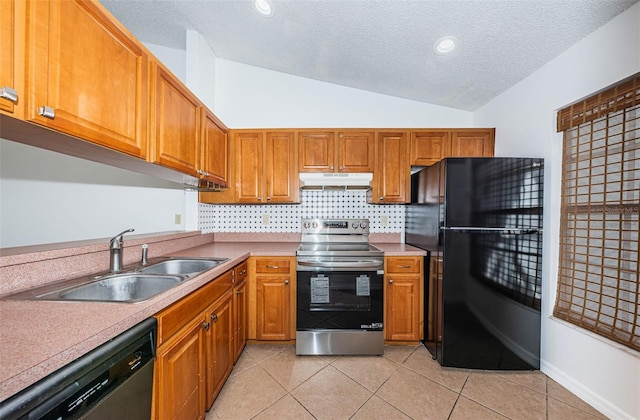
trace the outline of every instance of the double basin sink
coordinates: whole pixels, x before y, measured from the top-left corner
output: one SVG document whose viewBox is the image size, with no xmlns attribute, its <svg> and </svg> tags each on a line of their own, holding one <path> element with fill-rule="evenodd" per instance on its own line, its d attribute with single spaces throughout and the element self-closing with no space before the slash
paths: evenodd
<svg viewBox="0 0 640 420">
<path fill-rule="evenodd" d="M 88 276 L 45 286 L 6 297 L 10 299 L 31 300 L 81 301 L 95 301 L 135 303 L 145 301 L 156 295 L 180 284 L 189 279 L 215 267 L 228 260 L 228 258 L 193 258 L 172 257 L 156 259 L 144 266 L 137 266 L 120 273 L 95 276 Z"/>
</svg>

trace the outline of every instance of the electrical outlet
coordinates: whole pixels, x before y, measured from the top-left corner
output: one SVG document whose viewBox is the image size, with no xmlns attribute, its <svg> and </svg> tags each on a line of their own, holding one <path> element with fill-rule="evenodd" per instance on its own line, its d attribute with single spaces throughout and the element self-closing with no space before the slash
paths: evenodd
<svg viewBox="0 0 640 420">
<path fill-rule="evenodd" d="M 265 225 L 269 225 L 270 221 L 270 215 L 268 214 L 263 214 L 262 217 L 262 224 Z"/>
<path fill-rule="evenodd" d="M 380 222 L 382 227 L 387 227 L 388 225 L 388 215 L 383 215 L 381 216 L 381 220 Z"/>
<path fill-rule="evenodd" d="M 176 214 L 175 213 L 174 222 L 176 225 L 180 225 L 182 222 L 182 215 L 180 214 Z"/>
</svg>

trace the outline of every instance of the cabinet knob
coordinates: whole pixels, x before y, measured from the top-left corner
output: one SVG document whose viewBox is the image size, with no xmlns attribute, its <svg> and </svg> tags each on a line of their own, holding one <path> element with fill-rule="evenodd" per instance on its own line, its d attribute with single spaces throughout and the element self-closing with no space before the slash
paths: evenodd
<svg viewBox="0 0 640 420">
<path fill-rule="evenodd" d="M 211 317 L 210 316 L 212 322 L 217 322 L 218 318 L 217 314 L 212 314 Z"/>
<path fill-rule="evenodd" d="M 243 292 L 239 290 L 237 291 L 236 292 L 237 295 L 242 295 L 243 293 Z"/>
<path fill-rule="evenodd" d="M 41 107 L 38 107 L 38 115 L 42 116 L 46 118 L 53 119 L 55 118 L 55 110 L 52 108 L 48 106 L 45 105 Z"/>
<path fill-rule="evenodd" d="M 384 198 L 381 196 L 380 198 L 379 196 L 379 201 L 383 201 Z"/>
<path fill-rule="evenodd" d="M 0 98 L 6 99 L 14 103 L 18 103 L 18 94 L 16 90 L 12 88 L 5 86 L 1 88 L 0 89 Z"/>
<path fill-rule="evenodd" d="M 269 195 L 267 198 L 267 201 L 270 201 L 271 199 L 271 198 Z"/>
<path fill-rule="evenodd" d="M 208 322 L 203 322 L 202 325 L 202 327 L 205 331 L 209 329 L 210 327 L 210 323 Z"/>
<path fill-rule="evenodd" d="M 389 279 L 389 284 L 393 284 L 394 283 L 392 279 Z"/>
<path fill-rule="evenodd" d="M 258 197 L 257 199 L 258 201 L 262 201 L 262 197 Z"/>
<path fill-rule="evenodd" d="M 289 285 L 289 280 L 285 280 L 284 283 L 285 285 Z"/>
</svg>

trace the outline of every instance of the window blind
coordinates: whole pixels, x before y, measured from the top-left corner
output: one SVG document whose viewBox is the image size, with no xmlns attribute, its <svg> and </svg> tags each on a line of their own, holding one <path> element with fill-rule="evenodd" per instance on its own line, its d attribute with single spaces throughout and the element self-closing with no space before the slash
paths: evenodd
<svg viewBox="0 0 640 420">
<path fill-rule="evenodd" d="M 631 79 L 558 112 L 558 131 L 563 131 L 562 193 L 558 290 L 554 311 L 555 316 L 640 351 L 640 293 L 638 260 L 640 197 L 640 74 Z"/>
</svg>

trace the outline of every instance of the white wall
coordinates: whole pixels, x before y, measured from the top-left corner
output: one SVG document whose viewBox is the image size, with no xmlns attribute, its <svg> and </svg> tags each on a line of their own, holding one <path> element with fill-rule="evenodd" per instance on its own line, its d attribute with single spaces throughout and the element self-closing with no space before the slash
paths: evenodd
<svg viewBox="0 0 640 420">
<path fill-rule="evenodd" d="M 184 223 L 175 225 L 175 214 L 185 214 L 184 192 L 181 186 L 132 172 L 29 146 L 0 138 L 0 248 L 110 237 L 127 228 L 135 228 L 135 233 L 146 233 L 184 229 Z"/>
<path fill-rule="evenodd" d="M 500 156 L 520 155 L 545 158 L 545 194 L 542 347 L 542 370 L 551 377 L 611 418 L 640 419 L 640 355 L 582 330 L 568 325 L 552 317 L 557 281 L 562 136 L 555 132 L 555 111 L 560 108 L 633 74 L 640 71 L 640 2 L 584 39 L 548 64 L 474 113 L 474 125 L 496 127 L 496 154 Z"/>
<path fill-rule="evenodd" d="M 471 127 L 473 113 L 374 93 L 313 80 L 268 70 L 225 60 L 220 59 L 216 60 L 216 115 L 231 128 L 306 127 L 455 127 Z"/>
</svg>

